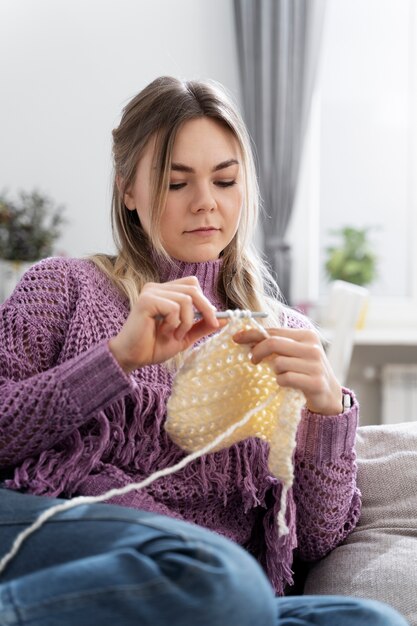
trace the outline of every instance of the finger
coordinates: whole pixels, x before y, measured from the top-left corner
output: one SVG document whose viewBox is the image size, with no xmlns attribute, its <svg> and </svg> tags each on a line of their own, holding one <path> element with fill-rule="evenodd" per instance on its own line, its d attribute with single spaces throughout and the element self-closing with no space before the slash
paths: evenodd
<svg viewBox="0 0 417 626">
<path fill-rule="evenodd" d="M 305 395 L 307 395 L 314 391 L 314 386 L 313 379 L 308 375 L 297 372 L 285 372 L 285 373 L 276 375 L 276 381 L 279 386 L 284 388 L 288 388 L 295 389 L 301 391 Z"/>
<path fill-rule="evenodd" d="M 319 369 L 316 363 L 304 359 L 288 357 L 279 355 L 277 356 L 273 356 L 267 359 L 275 374 L 278 375 L 291 372 L 305 374 L 311 376 L 319 372 Z M 255 364 L 259 362 L 252 357 L 252 362 Z"/>
<path fill-rule="evenodd" d="M 185 336 L 190 329 L 193 325 L 194 321 L 194 316 L 193 301 L 190 295 L 186 294 L 182 294 L 176 293 L 171 297 L 176 298 L 180 306 L 180 324 L 177 328 L 174 333 L 175 338 L 179 341 L 182 341 Z"/>
<path fill-rule="evenodd" d="M 315 330 L 311 329 L 281 328 L 267 328 L 265 329 L 269 336 L 286 338 L 295 341 L 306 343 L 315 343 L 320 342 L 319 336 Z M 235 341 L 238 343 L 248 343 L 260 341 L 264 336 L 262 332 L 256 329 L 240 330 L 234 337 Z"/>
<path fill-rule="evenodd" d="M 206 328 L 205 334 L 219 328 L 219 322 L 215 316 L 215 307 L 211 304 L 200 290 L 194 291 L 195 287 L 190 287 L 186 292 L 178 294 L 177 299 L 181 307 L 181 312 L 180 316 L 181 322 L 180 326 L 176 329 L 175 334 L 176 339 L 182 341 L 195 324 L 195 309 L 201 311 L 202 319 L 205 323 L 204 329 Z"/>
<path fill-rule="evenodd" d="M 268 328 L 267 330 L 270 335 L 282 337 L 291 338 L 297 341 L 308 342 L 320 340 L 317 331 L 313 328 L 290 328 L 286 327 L 284 328 Z"/>
<path fill-rule="evenodd" d="M 191 297 L 183 292 L 154 289 L 148 289 L 141 293 L 138 303 L 139 309 L 149 317 L 158 322 L 158 328 L 163 330 L 165 333 L 176 329 L 183 325 L 189 328 L 192 326 L 194 319 L 194 311 Z"/>
<path fill-rule="evenodd" d="M 247 330 L 241 330 L 233 335 L 233 339 L 236 343 L 241 344 L 255 344 L 265 339 L 265 335 L 260 331 L 256 329 L 249 329 Z"/>
<path fill-rule="evenodd" d="M 180 342 L 194 324 L 194 314 L 193 301 L 191 295 L 180 291 L 163 290 L 161 293 L 163 294 L 163 299 L 174 304 L 172 311 L 162 323 L 161 328 L 164 333 L 165 334 L 173 329 L 175 338 Z"/>
<path fill-rule="evenodd" d="M 254 358 L 254 362 L 259 362 L 266 358 L 274 355 L 278 355 L 284 357 L 292 357 L 314 363 L 322 364 L 324 360 L 324 352 L 321 345 L 313 344 L 305 344 L 286 339 L 272 337 L 262 341 L 255 345 L 251 344 L 251 351 Z"/>
<path fill-rule="evenodd" d="M 194 326 L 190 329 L 185 338 L 187 341 L 187 345 L 192 345 L 201 338 L 219 329 L 218 328 L 214 328 L 210 323 L 203 319 L 192 325 Z M 216 320 L 221 328 L 228 324 L 228 320 Z"/>
<path fill-rule="evenodd" d="M 175 279 L 160 283 L 151 283 L 154 285 L 163 286 L 161 287 L 172 285 L 188 285 L 201 287 L 198 278 L 195 276 L 186 276 L 188 277 L 184 277 L 176 279 Z"/>
<path fill-rule="evenodd" d="M 188 277 L 187 283 L 181 282 L 185 279 L 180 279 L 177 281 L 171 281 L 167 283 L 157 284 L 153 283 L 146 286 L 153 293 L 157 293 L 164 297 L 164 295 L 175 299 L 174 293 L 186 295 L 191 298 L 194 309 L 199 311 L 204 319 L 213 326 L 218 328 L 219 325 L 215 316 L 215 308 L 206 297 L 203 293 L 199 285 L 198 280 L 194 277 Z M 193 311 L 193 318 L 194 316 L 194 310 Z"/>
<path fill-rule="evenodd" d="M 195 319 L 195 302 L 201 302 L 200 295 L 203 295 L 204 300 L 202 305 L 205 309 L 203 317 L 204 325 L 199 325 L 197 330 L 191 337 L 196 337 L 194 341 L 201 337 L 218 329 L 226 324 L 220 324 L 220 322 L 215 316 L 215 309 L 202 293 L 195 293 L 186 289 L 185 291 L 173 291 L 165 290 L 164 295 L 169 299 L 178 304 L 179 308 L 179 322 L 175 327 L 174 337 L 179 341 L 183 341 L 187 334 L 196 326 Z M 175 317 L 174 319 L 173 323 L 176 323 Z"/>
<path fill-rule="evenodd" d="M 156 323 L 158 330 L 166 334 L 174 332 L 181 325 L 181 307 L 177 299 L 172 298 L 162 297 L 152 292 L 145 293 L 147 294 L 142 294 L 140 299 L 137 303 L 142 311 L 149 318 Z M 160 321 L 156 320 L 161 317 Z"/>
</svg>

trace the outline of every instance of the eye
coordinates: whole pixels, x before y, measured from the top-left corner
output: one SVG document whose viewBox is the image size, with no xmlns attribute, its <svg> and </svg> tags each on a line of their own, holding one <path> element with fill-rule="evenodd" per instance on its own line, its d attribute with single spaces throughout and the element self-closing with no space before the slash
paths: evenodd
<svg viewBox="0 0 417 626">
<path fill-rule="evenodd" d="M 170 183 L 169 188 L 171 190 L 179 190 L 185 187 L 186 183 Z"/>
<path fill-rule="evenodd" d="M 227 188 L 225 187 L 230 187 L 236 184 L 236 180 L 231 180 L 229 181 L 217 181 L 215 184 L 220 187 Z"/>
</svg>

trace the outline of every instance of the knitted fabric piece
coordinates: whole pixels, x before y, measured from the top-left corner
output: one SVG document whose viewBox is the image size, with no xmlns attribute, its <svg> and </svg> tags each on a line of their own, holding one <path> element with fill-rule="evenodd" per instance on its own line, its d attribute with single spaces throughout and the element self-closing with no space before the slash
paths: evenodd
<svg viewBox="0 0 417 626">
<path fill-rule="evenodd" d="M 246 316 L 240 317 L 238 312 L 230 311 L 231 319 L 224 329 L 191 352 L 175 378 L 172 393 L 167 405 L 168 415 L 165 428 L 174 442 L 188 452 L 194 452 L 206 446 L 218 436 L 222 440 L 211 451 L 217 451 L 250 437 L 257 437 L 269 443 L 269 456 L 268 463 L 271 473 L 284 484 L 279 527 L 282 535 L 288 532 L 284 519 L 286 504 L 286 494 L 293 482 L 293 469 L 292 458 L 296 440 L 296 433 L 301 414 L 301 409 L 305 400 L 303 394 L 295 390 L 278 387 L 275 374 L 267 361 L 255 365 L 250 362 L 250 346 L 240 345 L 233 341 L 233 335 L 241 330 L 254 328 L 260 330 L 267 337 L 265 330 L 252 318 Z M 239 421 L 243 423 L 225 438 L 221 438 L 222 433 Z"/>
</svg>

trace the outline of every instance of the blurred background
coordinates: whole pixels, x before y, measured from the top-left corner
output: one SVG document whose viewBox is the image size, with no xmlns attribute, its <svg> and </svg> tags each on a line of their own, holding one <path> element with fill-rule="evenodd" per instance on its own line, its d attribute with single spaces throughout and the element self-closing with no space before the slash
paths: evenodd
<svg viewBox="0 0 417 626">
<path fill-rule="evenodd" d="M 417 8 L 414 0 L 134 0 L 0 0 L 0 80 L 0 259 L 0 300 L 5 299 L 13 283 L 28 264 L 50 254 L 77 256 L 113 251 L 110 223 L 111 171 L 111 131 L 117 124 L 124 104 L 158 75 L 169 74 L 184 78 L 216 79 L 226 87 L 245 116 L 256 148 L 264 210 L 255 243 L 264 251 L 288 302 L 312 316 L 329 340 L 341 380 L 356 390 L 362 405 L 362 424 L 417 419 L 417 77 Z M 38 248 L 28 251 L 24 234 L 38 240 Z"/>
</svg>

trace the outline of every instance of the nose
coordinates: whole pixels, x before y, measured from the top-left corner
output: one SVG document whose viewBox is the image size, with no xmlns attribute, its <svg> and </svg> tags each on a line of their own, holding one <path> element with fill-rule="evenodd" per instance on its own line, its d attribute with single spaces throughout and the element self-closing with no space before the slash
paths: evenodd
<svg viewBox="0 0 417 626">
<path fill-rule="evenodd" d="M 217 205 L 216 202 L 209 185 L 204 185 L 197 188 L 191 202 L 191 209 L 193 213 L 204 212 L 209 212 L 214 211 Z"/>
</svg>

